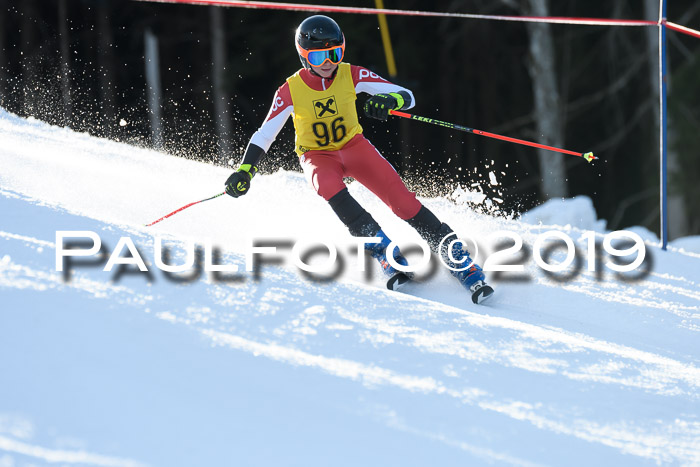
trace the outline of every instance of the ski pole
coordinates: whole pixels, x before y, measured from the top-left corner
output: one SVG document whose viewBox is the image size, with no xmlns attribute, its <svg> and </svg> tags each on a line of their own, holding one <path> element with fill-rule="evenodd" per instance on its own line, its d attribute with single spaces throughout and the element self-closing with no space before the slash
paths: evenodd
<svg viewBox="0 0 700 467">
<path fill-rule="evenodd" d="M 597 158 L 592 152 L 582 153 L 554 147 L 509 137 L 487 132 L 455 124 L 434 119 L 415 115 L 394 110 L 390 110 L 389 113 L 396 116 L 429 123 L 448 128 L 467 132 L 492 138 L 524 145 L 576 156 L 581 157 L 589 162 Z"/>
<path fill-rule="evenodd" d="M 188 204 L 156 220 L 151 223 L 144 225 L 147 227 L 151 226 L 163 220 L 168 218 L 181 211 L 194 205 L 216 198 L 225 194 L 224 192 L 218 194 L 211 197 L 194 202 Z"/>
</svg>

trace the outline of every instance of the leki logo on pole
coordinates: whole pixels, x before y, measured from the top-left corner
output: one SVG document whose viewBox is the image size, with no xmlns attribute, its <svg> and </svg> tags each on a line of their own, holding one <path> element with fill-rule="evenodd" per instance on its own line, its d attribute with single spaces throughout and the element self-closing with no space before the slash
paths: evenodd
<svg viewBox="0 0 700 467">
<path fill-rule="evenodd" d="M 331 117 L 337 114 L 337 108 L 335 96 L 331 96 L 331 97 L 323 99 L 313 101 L 314 110 L 317 118 L 324 118 Z"/>
</svg>

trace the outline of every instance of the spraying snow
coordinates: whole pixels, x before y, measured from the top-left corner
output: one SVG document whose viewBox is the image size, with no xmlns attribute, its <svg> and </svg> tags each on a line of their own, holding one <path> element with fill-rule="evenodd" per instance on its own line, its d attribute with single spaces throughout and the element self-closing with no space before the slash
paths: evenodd
<svg viewBox="0 0 700 467">
<path fill-rule="evenodd" d="M 0 233 L 0 287 L 3 299 L 0 326 L 0 464 L 125 465 L 367 465 L 463 465 L 467 464 L 568 465 L 696 464 L 700 463 L 700 372 L 698 364 L 700 320 L 700 240 L 682 238 L 663 253 L 654 237 L 644 236 L 651 263 L 648 272 L 630 280 L 605 269 L 564 271 L 568 278 L 545 273 L 524 256 L 524 270 L 491 278 L 498 292 L 488 306 L 473 305 L 464 290 L 443 270 L 426 282 L 408 284 L 403 294 L 382 290 L 376 277 L 367 280 L 347 248 L 353 239 L 300 174 L 283 171 L 255 176 L 250 194 L 237 200 L 223 196 L 193 207 L 149 229 L 142 226 L 180 206 L 221 192 L 229 170 L 96 138 L 13 116 L 0 109 L 0 203 L 4 215 Z M 421 200 L 459 232 L 481 240 L 508 230 L 531 245 L 548 230 L 567 235 L 583 253 L 590 238 L 603 242 L 605 227 L 586 198 L 549 202 L 516 220 L 475 213 L 469 206 L 475 199 L 464 190 L 450 199 Z M 291 263 L 262 265 L 259 279 L 244 269 L 249 242 L 258 239 L 333 239 L 348 259 L 344 273 L 331 282 L 310 282 Z M 131 239 L 152 269 L 147 273 L 78 263 L 68 281 L 56 269 L 56 234 L 60 230 L 96 232 L 109 255 L 123 236 Z M 154 267 L 154 234 L 165 238 L 171 248 L 173 265 L 184 262 L 187 240 L 210 241 L 221 248 L 220 263 L 239 266 L 239 273 L 220 277 L 189 272 L 168 275 Z M 415 242 L 418 236 L 363 187 L 352 183 L 349 190 L 399 242 Z"/>
</svg>

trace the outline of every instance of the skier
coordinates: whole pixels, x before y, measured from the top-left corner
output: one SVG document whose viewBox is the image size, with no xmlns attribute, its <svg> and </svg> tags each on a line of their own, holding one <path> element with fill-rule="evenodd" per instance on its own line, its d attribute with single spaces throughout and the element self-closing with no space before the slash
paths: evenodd
<svg viewBox="0 0 700 467">
<path fill-rule="evenodd" d="M 303 67 L 278 88 L 265 121 L 251 138 L 239 167 L 225 182 L 227 195 L 238 197 L 247 193 L 260 161 L 276 138 L 288 117 L 292 116 L 296 134 L 295 149 L 306 177 L 318 194 L 324 198 L 353 236 L 380 238 L 381 242 L 365 244 L 365 248 L 381 265 L 388 279 L 387 288 L 394 290 L 410 279 L 410 275 L 399 272 L 388 262 L 386 255 L 390 239 L 373 218 L 348 192 L 342 177 L 352 177 L 379 197 L 395 214 L 417 230 L 434 252 L 442 257 L 447 264 L 459 270 L 451 272 L 472 295 L 473 303 L 480 303 L 493 294 L 493 289 L 486 284 L 483 270 L 469 258 L 469 254 L 450 227 L 441 221 L 416 199 L 415 193 L 409 191 L 393 167 L 362 134 L 355 105 L 357 93 L 371 94 L 364 104 L 364 111 L 368 117 L 386 121 L 391 109 L 410 109 L 415 101 L 411 91 L 387 81 L 365 68 L 343 62 L 345 43 L 344 35 L 335 21 L 327 16 L 316 15 L 307 18 L 297 27 L 295 43 Z M 392 252 L 397 264 L 408 265 L 396 247 Z M 447 252 L 451 246 L 453 262 Z"/>
</svg>

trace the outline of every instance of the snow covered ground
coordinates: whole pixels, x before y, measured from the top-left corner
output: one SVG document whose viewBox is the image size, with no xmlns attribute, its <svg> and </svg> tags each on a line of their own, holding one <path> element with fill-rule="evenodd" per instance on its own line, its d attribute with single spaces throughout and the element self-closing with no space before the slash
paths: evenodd
<svg viewBox="0 0 700 467">
<path fill-rule="evenodd" d="M 237 200 L 224 196 L 190 208 L 150 228 L 142 226 L 183 205 L 221 192 L 228 170 L 95 138 L 0 112 L 0 466 L 47 465 L 349 465 L 700 465 L 700 238 L 680 239 L 663 253 L 650 232 L 632 229 L 646 240 L 648 275 L 627 281 L 604 269 L 589 273 L 585 265 L 567 281 L 551 279 L 527 256 L 524 272 L 492 280 L 498 293 L 488 305 L 474 306 L 459 285 L 442 269 L 429 281 L 407 285 L 404 294 L 383 290 L 376 270 L 368 280 L 349 251 L 352 240 L 330 210 L 297 173 L 281 172 L 256 176 L 250 194 Z M 586 198 L 547 203 L 515 221 L 471 212 L 467 205 L 440 198 L 422 201 L 459 232 L 481 239 L 505 229 L 521 236 L 530 248 L 541 234 L 554 229 L 571 237 L 581 252 L 586 252 L 585 232 L 593 230 L 602 243 L 606 228 Z M 338 280 L 323 283 L 307 280 L 292 263 L 262 265 L 258 279 L 244 267 L 251 239 L 285 241 L 333 239 L 347 264 Z M 68 281 L 56 268 L 56 231 L 95 231 L 110 254 L 123 236 L 132 240 L 151 268 L 148 274 L 129 268 L 104 272 L 103 264 L 76 264 Z M 154 235 L 165 238 L 177 265 L 184 261 L 188 241 L 211 242 L 222 249 L 221 263 L 240 265 L 240 273 L 217 280 L 204 273 L 199 278 L 169 277 L 154 266 Z M 396 240 L 407 243 L 418 237 L 362 187 L 352 184 L 350 190 Z"/>
</svg>

